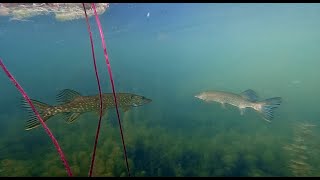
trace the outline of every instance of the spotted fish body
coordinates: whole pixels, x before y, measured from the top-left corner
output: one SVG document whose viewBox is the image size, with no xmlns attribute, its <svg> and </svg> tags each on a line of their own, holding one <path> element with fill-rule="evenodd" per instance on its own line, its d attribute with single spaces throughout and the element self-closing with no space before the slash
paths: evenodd
<svg viewBox="0 0 320 180">
<path fill-rule="evenodd" d="M 277 97 L 266 99 L 262 101 L 259 101 L 256 92 L 250 89 L 247 90 L 239 94 L 231 93 L 232 92 L 216 91 L 209 91 L 203 92 L 195 96 L 197 98 L 203 100 L 207 102 L 216 102 L 220 103 L 224 108 L 225 104 L 229 104 L 239 108 L 240 110 L 241 115 L 243 115 L 245 111 L 246 108 L 251 108 L 257 111 L 263 115 L 264 119 L 270 122 L 273 118 L 274 114 L 273 110 L 278 107 L 281 103 L 281 97 Z"/>
<path fill-rule="evenodd" d="M 99 95 L 89 96 L 83 96 L 77 92 L 69 89 L 65 89 L 60 92 L 57 96 L 57 101 L 62 103 L 55 106 L 51 106 L 36 100 L 31 100 L 34 105 L 39 113 L 42 119 L 45 121 L 58 114 L 62 114 L 64 119 L 69 123 L 73 122 L 82 114 L 88 112 L 97 112 L 99 115 L 100 109 L 100 100 Z M 141 106 L 152 101 L 142 96 L 129 93 L 116 93 L 117 101 L 119 107 L 126 111 L 133 107 Z M 114 98 L 112 93 L 103 93 L 102 96 L 102 100 L 103 108 L 102 115 L 104 115 L 107 109 L 115 108 Z M 39 121 L 32 111 L 29 105 L 25 100 L 23 103 L 24 107 L 28 109 L 31 114 L 30 120 L 29 118 L 26 125 L 26 130 L 30 130 L 39 126 L 40 122 Z"/>
</svg>

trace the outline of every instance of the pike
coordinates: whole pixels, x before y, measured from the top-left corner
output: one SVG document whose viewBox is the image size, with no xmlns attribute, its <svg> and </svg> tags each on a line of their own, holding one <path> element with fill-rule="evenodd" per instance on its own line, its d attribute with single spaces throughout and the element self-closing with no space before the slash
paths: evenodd
<svg viewBox="0 0 320 180">
<path fill-rule="evenodd" d="M 280 97 L 276 97 L 270 98 L 260 101 L 258 100 L 258 96 L 256 92 L 250 89 L 249 89 L 239 94 L 231 93 L 232 92 L 216 91 L 207 91 L 196 95 L 195 97 L 204 101 L 209 102 L 216 102 L 220 103 L 225 108 L 225 104 L 229 104 L 239 108 L 241 116 L 242 115 L 243 115 L 245 111 L 246 108 L 251 108 L 255 110 L 261 114 L 266 121 L 271 122 L 274 116 L 274 109 L 278 108 L 282 102 L 282 98 Z"/>
<path fill-rule="evenodd" d="M 58 102 L 62 103 L 54 106 L 49 105 L 39 101 L 31 99 L 32 102 L 43 120 L 46 121 L 52 117 L 61 114 L 67 123 L 72 123 L 82 114 L 88 112 L 97 112 L 99 115 L 100 107 L 100 102 L 99 95 L 83 96 L 76 91 L 69 89 L 64 89 L 57 94 L 56 98 Z M 132 107 L 136 107 L 141 106 L 148 103 L 152 101 L 152 100 L 145 97 L 134 94 L 128 93 L 116 93 L 117 98 L 119 107 L 123 109 L 124 112 L 128 111 Z M 33 112 L 29 104 L 22 98 L 22 107 L 28 110 L 30 117 L 27 121 L 25 129 L 30 130 L 39 126 L 40 122 L 38 121 L 37 117 Z M 103 111 L 102 116 L 104 115 L 107 109 L 110 109 L 115 107 L 114 101 L 112 93 L 102 93 Z"/>
</svg>

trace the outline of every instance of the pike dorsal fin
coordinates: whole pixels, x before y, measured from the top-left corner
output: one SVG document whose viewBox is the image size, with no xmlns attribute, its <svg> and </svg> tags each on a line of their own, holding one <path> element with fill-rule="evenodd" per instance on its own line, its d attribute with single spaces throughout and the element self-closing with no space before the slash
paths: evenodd
<svg viewBox="0 0 320 180">
<path fill-rule="evenodd" d="M 81 96 L 81 94 L 73 90 L 69 89 L 65 89 L 61 91 L 57 94 L 56 99 L 59 102 L 66 103 L 70 102 L 76 98 L 77 97 Z"/>
<path fill-rule="evenodd" d="M 254 102 L 258 101 L 258 96 L 256 92 L 250 89 L 243 91 L 240 95 L 244 98 L 248 100 L 249 101 Z"/>
</svg>

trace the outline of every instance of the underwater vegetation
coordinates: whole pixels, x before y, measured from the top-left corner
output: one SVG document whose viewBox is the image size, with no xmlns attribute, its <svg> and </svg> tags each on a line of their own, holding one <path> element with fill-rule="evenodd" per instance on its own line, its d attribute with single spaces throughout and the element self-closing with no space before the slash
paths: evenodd
<svg viewBox="0 0 320 180">
<path fill-rule="evenodd" d="M 232 129 L 209 136 L 205 136 L 200 132 L 201 128 L 193 133 L 191 137 L 180 130 L 170 131 L 163 127 L 150 127 L 146 125 L 146 119 L 135 121 L 143 116 L 136 112 L 129 111 L 122 114 L 130 170 L 133 176 L 298 176 L 302 175 L 315 176 L 317 172 L 306 170 L 302 173 L 292 169 L 292 159 L 304 156 L 303 154 L 295 155 L 288 153 L 288 149 L 283 148 L 285 139 L 265 133 L 248 134 Z M 0 162 L 0 176 L 67 176 L 63 166 L 55 150 L 41 128 L 37 128 L 33 132 L 27 131 L 11 131 L 11 137 L 17 137 L 16 141 L 9 138 L 4 142 L 0 142 L 3 157 Z M 65 152 L 74 176 L 87 176 L 92 148 L 97 117 L 90 114 L 82 116 L 76 123 L 70 125 L 55 117 L 48 124 L 56 136 Z M 104 118 L 102 122 L 101 135 L 97 149 L 97 156 L 92 176 L 127 176 L 120 137 L 116 121 L 111 115 Z M 298 137 L 293 136 L 288 144 Z M 23 130 L 23 125 L 18 126 Z M 33 142 L 37 138 L 37 142 Z"/>
<path fill-rule="evenodd" d="M 291 118 L 297 114 L 307 119 L 306 114 L 313 111 L 317 112 L 316 105 L 309 102 L 317 102 L 311 92 L 316 91 L 314 77 L 298 75 L 308 74 L 317 75 L 317 67 L 312 62 L 318 60 L 317 41 L 319 25 L 312 18 L 318 8 L 289 17 L 299 8 L 279 10 L 285 14 L 266 14 L 269 9 L 258 10 L 263 16 L 262 20 L 252 14 L 257 11 L 256 6 L 251 13 L 246 5 L 239 8 L 232 7 L 232 13 L 223 15 L 226 9 L 219 10 L 218 22 L 213 15 L 207 18 L 212 26 L 198 26 L 197 19 L 185 18 L 195 24 L 178 24 L 157 29 L 161 24 L 150 24 L 149 11 L 147 15 L 149 26 L 154 26 L 151 33 L 140 32 L 134 35 L 139 43 L 158 50 L 137 48 L 135 43 L 127 41 L 116 41 L 120 45 L 118 66 L 124 65 L 123 69 L 128 71 L 118 71 L 121 83 L 126 75 L 133 89 L 147 93 L 148 89 L 149 93 L 158 96 L 151 106 L 156 107 L 147 111 L 148 107 L 121 113 L 130 169 L 132 176 L 309 176 L 319 176 L 320 164 L 317 126 L 299 124 L 292 129 Z M 0 116 L 0 176 L 67 176 L 57 153 L 42 128 L 38 128 L 33 131 L 24 131 L 26 117 L 19 114 L 18 110 L 14 113 L 6 112 L 2 106 Z M 293 94 L 292 102 L 287 95 L 285 99 L 294 109 L 284 106 L 283 116 L 268 124 L 258 119 L 258 115 L 249 112 L 241 116 L 236 108 L 225 110 L 214 105 L 210 107 L 189 99 L 188 87 L 200 87 L 207 82 L 211 86 L 232 88 L 229 84 L 241 87 L 254 84 L 268 94 L 272 93 L 272 89 L 263 88 L 272 86 L 281 95 Z M 98 117 L 88 114 L 67 125 L 61 115 L 48 120 L 48 125 L 58 140 L 70 165 L 74 176 L 88 176 L 88 172 Z M 93 176 L 127 176 L 119 130 L 116 120 L 110 113 L 102 122 Z M 47 71 L 46 67 L 55 70 L 68 69 L 72 76 L 57 84 L 56 88 L 67 84 L 71 86 L 76 84 L 74 78 L 86 82 L 84 71 L 78 69 L 76 61 L 74 74 L 66 65 L 63 69 L 57 60 L 54 67 L 48 64 L 38 69 L 43 73 Z M 45 59 L 51 62 L 55 59 L 65 61 L 61 56 L 68 53 L 68 38 L 57 44 L 65 49 L 61 55 L 49 48 L 53 53 L 35 50 L 40 60 Z M 39 91 L 32 91 L 34 95 L 45 90 L 37 87 L 56 84 L 52 80 L 47 79 L 48 84 L 34 81 L 28 87 Z M 155 28 L 166 35 L 157 36 L 162 42 L 151 43 L 145 40 L 150 38 Z M 87 59 L 79 46 L 72 46 L 76 51 L 76 56 L 70 54 L 70 60 Z M 308 67 L 314 68 L 304 73 L 300 61 L 307 60 Z M 135 26 L 146 27 L 129 23 L 126 31 L 137 30 Z M 76 30 L 70 29 L 77 38 L 76 44 L 82 44 Z M 35 36 L 30 36 L 33 43 L 27 42 L 28 47 L 37 43 Z M 58 81 L 65 74 L 57 72 L 55 77 Z M 34 118 L 29 127 L 34 127 L 38 121 Z M 34 22 L 36 29 L 39 34 L 41 25 Z M 138 62 L 131 65 L 125 61 L 126 57 L 131 61 Z M 291 83 L 291 89 L 285 89 L 287 81 Z M 134 46 L 132 50 L 124 51 L 129 45 Z M 265 114 L 271 117 L 270 106 Z M 24 56 L 29 53 L 22 52 L 24 59 L 33 59 Z M 37 61 L 24 64 L 33 66 Z M 182 92 L 175 93 L 173 88 L 177 88 Z M 121 23 L 111 24 L 107 26 L 117 25 L 116 30 Z M 208 34 L 202 38 L 194 35 Z M 180 31 L 175 36 L 171 31 Z M 173 50 L 182 55 L 173 55 Z M 151 12 L 152 19 L 157 14 Z M 251 21 L 243 21 L 248 16 Z M 174 58 L 178 60 L 170 66 Z M 138 50 L 136 55 L 129 53 Z M 307 107 L 301 100 L 308 102 Z M 246 13 L 239 11 L 243 7 Z M 264 24 L 255 24 L 256 20 Z M 199 48 L 194 51 L 192 45 Z M 81 23 L 74 23 L 79 28 Z M 191 84 L 193 78 L 197 83 Z M 205 31 L 194 31 L 201 28 Z M 150 66 L 143 67 L 152 61 Z M 41 54 L 49 58 L 41 58 Z M 71 117 L 69 123 L 75 120 Z M 61 30 L 66 31 L 65 25 Z M 138 34 L 149 35 L 142 37 Z M 12 37 L 9 44 L 13 44 Z M 90 87 L 89 83 L 83 87 Z M 85 29 L 78 31 L 84 33 Z M 162 67 L 166 70 L 164 75 Z M 19 46 L 22 41 L 14 46 Z M 304 94 L 299 97 L 299 92 Z M 197 34 L 185 34 L 194 32 Z M 2 37 L 8 36 L 2 33 Z M 130 35 L 126 34 L 123 39 Z M 165 14 L 171 11 L 166 10 Z M 56 37 L 51 37 L 56 41 Z M 166 79 L 165 83 L 161 79 Z"/>
<path fill-rule="evenodd" d="M 316 175 L 317 171 L 316 172 L 314 168 L 315 167 L 310 164 L 310 159 L 315 159 L 313 158 L 317 156 L 312 155 L 312 149 L 316 148 L 315 140 L 313 131 L 312 131 L 315 126 L 315 125 L 307 123 L 300 123 L 295 126 L 293 139 L 291 144 L 285 146 L 284 148 L 290 153 L 291 157 L 291 159 L 288 166 L 292 172 L 293 175 L 298 177 Z"/>
</svg>

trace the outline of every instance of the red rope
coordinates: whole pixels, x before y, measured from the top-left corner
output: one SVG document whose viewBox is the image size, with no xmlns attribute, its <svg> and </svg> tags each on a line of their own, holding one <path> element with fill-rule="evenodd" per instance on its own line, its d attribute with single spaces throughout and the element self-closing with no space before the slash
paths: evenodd
<svg viewBox="0 0 320 180">
<path fill-rule="evenodd" d="M 94 66 L 96 78 L 98 86 L 100 102 L 100 112 L 98 125 L 95 138 L 94 147 L 92 155 L 90 168 L 89 173 L 89 177 L 93 176 L 92 175 L 94 165 L 96 150 L 97 145 L 98 141 L 101 124 L 103 107 L 102 95 L 100 81 L 98 74 L 98 70 L 97 69 L 95 55 L 94 50 L 94 46 L 92 38 L 92 34 L 88 18 L 87 13 L 85 8 L 84 3 L 82 3 L 85 14 L 86 22 L 87 23 L 90 40 L 91 46 L 92 55 Z"/>
<path fill-rule="evenodd" d="M 28 102 L 32 109 L 35 114 L 44 128 L 46 132 L 49 136 L 53 142 L 54 145 L 59 154 L 62 161 L 69 176 L 72 176 L 72 173 L 70 168 L 65 157 L 63 152 L 54 136 L 50 130 L 42 119 L 31 101 L 26 93 L 23 89 L 11 74 L 8 70 L 3 63 L 1 57 L 0 59 L 0 65 L 6 74 L 16 87 L 20 92 L 24 99 Z"/>
<path fill-rule="evenodd" d="M 99 30 L 102 42 L 103 49 L 104 51 L 104 55 L 105 57 L 108 70 L 113 93 L 114 101 L 116 109 L 118 120 L 120 131 L 122 143 L 124 151 L 124 154 L 128 176 L 130 176 L 130 171 L 127 157 L 126 148 L 124 140 L 123 132 L 119 113 L 117 100 L 116 96 L 114 83 L 112 75 L 111 66 L 109 62 L 109 60 L 106 48 L 105 40 L 101 25 L 98 15 L 96 11 L 96 8 L 94 3 L 92 3 L 92 8 L 93 8 L 96 20 Z"/>
</svg>

